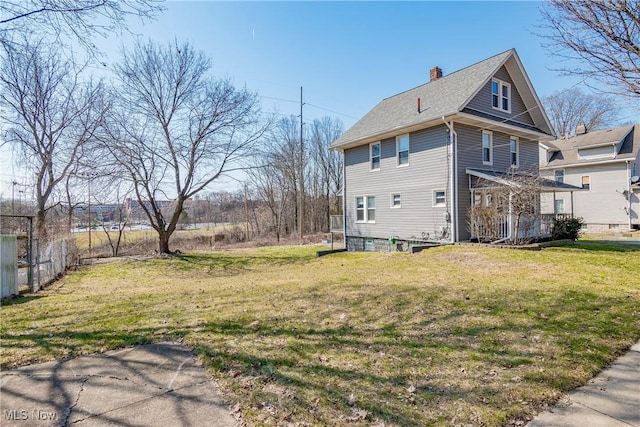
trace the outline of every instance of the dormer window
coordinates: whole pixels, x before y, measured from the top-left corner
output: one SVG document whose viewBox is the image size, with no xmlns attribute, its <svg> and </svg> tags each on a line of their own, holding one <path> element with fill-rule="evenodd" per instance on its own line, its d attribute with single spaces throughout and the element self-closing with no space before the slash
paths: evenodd
<svg viewBox="0 0 640 427">
<path fill-rule="evenodd" d="M 511 108 L 511 86 L 510 84 L 497 79 L 492 79 L 492 107 L 495 109 L 501 110 L 506 112 L 510 112 Z"/>
</svg>

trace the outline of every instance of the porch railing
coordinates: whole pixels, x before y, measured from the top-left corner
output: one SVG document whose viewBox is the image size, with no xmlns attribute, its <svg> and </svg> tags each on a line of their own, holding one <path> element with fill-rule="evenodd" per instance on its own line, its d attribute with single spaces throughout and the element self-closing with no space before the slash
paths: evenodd
<svg viewBox="0 0 640 427">
<path fill-rule="evenodd" d="M 505 214 L 497 217 L 490 221 L 486 220 L 482 221 L 477 218 L 472 218 L 472 223 L 471 238 L 486 242 L 515 239 L 516 217 Z M 560 218 L 565 215 L 547 214 L 541 214 L 543 215 L 521 216 L 519 222 L 517 236 L 518 239 L 536 238 L 542 238 L 551 236 L 555 219 Z"/>
</svg>

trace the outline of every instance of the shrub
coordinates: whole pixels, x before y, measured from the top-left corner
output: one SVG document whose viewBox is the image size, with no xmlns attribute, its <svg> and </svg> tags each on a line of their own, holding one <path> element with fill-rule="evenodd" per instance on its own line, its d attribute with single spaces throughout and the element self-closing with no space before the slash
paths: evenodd
<svg viewBox="0 0 640 427">
<path fill-rule="evenodd" d="M 584 223 L 583 218 L 564 218 L 562 219 L 555 219 L 552 231 L 552 239 L 555 240 L 568 239 L 577 240 L 580 234 L 581 229 Z"/>
</svg>

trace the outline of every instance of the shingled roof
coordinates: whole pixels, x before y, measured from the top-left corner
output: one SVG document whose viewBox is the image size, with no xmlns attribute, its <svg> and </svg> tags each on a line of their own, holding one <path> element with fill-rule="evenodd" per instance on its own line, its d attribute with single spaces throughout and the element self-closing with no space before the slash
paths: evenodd
<svg viewBox="0 0 640 427">
<path fill-rule="evenodd" d="M 531 86 L 514 49 L 504 52 L 462 69 L 422 85 L 383 100 L 332 144 L 331 148 L 338 149 L 365 143 L 372 138 L 409 128 L 416 125 L 425 124 L 460 112 L 508 60 L 513 58 L 517 67 L 521 70 L 520 79 L 515 82 L 521 93 L 524 85 L 529 87 L 529 103 L 540 103 Z M 543 111 L 531 112 L 534 119 L 546 133 L 551 133 L 549 123 Z M 421 99 L 421 112 L 417 113 L 416 100 Z"/>
<path fill-rule="evenodd" d="M 543 145 L 552 155 L 548 163 L 541 168 L 553 168 L 571 166 L 576 166 L 581 164 L 599 162 L 623 161 L 636 158 L 640 149 L 640 124 L 609 129 L 593 131 L 563 139 L 559 139 Z M 588 158 L 580 158 L 578 155 L 579 150 L 591 147 L 603 146 L 606 145 L 619 145 L 615 157 L 604 157 L 600 159 Z"/>
</svg>

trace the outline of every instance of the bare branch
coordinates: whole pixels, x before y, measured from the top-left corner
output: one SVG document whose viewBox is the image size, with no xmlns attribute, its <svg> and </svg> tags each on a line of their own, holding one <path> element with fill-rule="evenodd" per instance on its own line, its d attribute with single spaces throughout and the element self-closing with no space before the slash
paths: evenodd
<svg viewBox="0 0 640 427">
<path fill-rule="evenodd" d="M 85 48 L 88 53 L 95 57 L 99 54 L 93 41 L 96 36 L 107 37 L 110 33 L 128 30 L 127 24 L 130 17 L 137 17 L 144 21 L 151 20 L 164 9 L 160 1 L 154 0 L 5 0 L 0 2 L 0 45 L 18 47 L 23 45 L 21 41 L 30 36 L 46 37 L 59 44 L 65 44 L 70 41 L 75 41 Z"/>
<path fill-rule="evenodd" d="M 111 115 L 109 136 L 117 142 L 112 146 L 116 158 L 125 165 L 135 183 L 136 194 L 152 225 L 159 234 L 160 252 L 170 252 L 168 242 L 180 219 L 184 203 L 238 164 L 271 125 L 261 119 L 257 95 L 244 89 L 237 89 L 227 80 L 219 80 L 209 77 L 210 61 L 203 53 L 195 51 L 191 45 L 174 42 L 164 47 L 148 42 L 138 44 L 130 51 L 124 52 L 123 61 L 115 68 L 120 81 L 119 96 L 119 113 Z M 172 206 L 169 210 L 158 197 L 166 191 L 172 192 Z"/>
<path fill-rule="evenodd" d="M 573 61 L 570 65 L 559 70 L 566 74 L 583 76 L 604 84 L 610 92 L 635 97 L 640 96 L 640 3 L 636 0 L 575 1 L 563 0 L 549 0 L 541 10 L 546 22 L 545 27 L 552 32 L 547 37 L 550 41 L 548 47 L 551 53 L 562 59 Z M 600 84 L 597 89 L 604 90 Z M 576 62 L 581 66 L 575 67 Z"/>
<path fill-rule="evenodd" d="M 619 105 L 611 98 L 603 94 L 598 95 L 586 94 L 576 87 L 568 90 L 556 92 L 544 98 L 543 103 L 554 128 L 556 135 L 563 137 L 567 137 L 575 134 L 576 129 L 579 124 L 584 124 L 587 130 L 595 130 L 613 126 L 619 120 L 620 109 Z"/>
<path fill-rule="evenodd" d="M 42 238 L 46 238 L 45 215 L 50 206 L 52 194 L 56 188 L 76 165 L 84 151 L 84 147 L 95 140 L 95 132 L 102 123 L 108 104 L 104 99 L 104 88 L 102 82 L 81 84 L 78 77 L 83 67 L 78 67 L 70 60 L 63 60 L 50 45 L 41 41 L 34 43 L 27 42 L 20 51 L 4 45 L 5 59 L 0 67 L 0 101 L 5 108 L 0 109 L 6 128 L 7 141 L 21 149 L 25 157 L 25 166 L 36 174 L 35 184 L 38 230 Z"/>
</svg>

